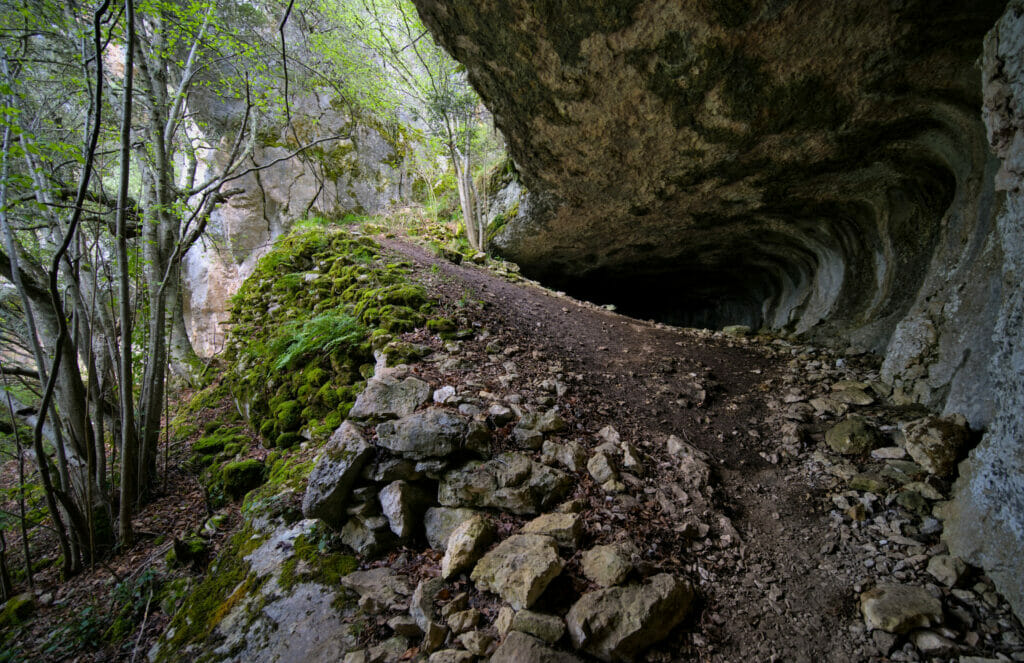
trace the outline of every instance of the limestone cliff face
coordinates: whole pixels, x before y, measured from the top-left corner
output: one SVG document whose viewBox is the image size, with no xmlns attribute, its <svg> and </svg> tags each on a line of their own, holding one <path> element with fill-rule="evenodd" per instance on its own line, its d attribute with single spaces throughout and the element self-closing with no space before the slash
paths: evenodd
<svg viewBox="0 0 1024 663">
<path fill-rule="evenodd" d="M 993 382 L 978 397 L 993 399 L 996 413 L 984 439 L 960 467 L 960 477 L 955 486 L 955 499 L 946 507 L 946 538 L 953 552 L 989 570 L 1011 601 L 1018 615 L 1024 615 L 1024 563 L 1019 552 L 1024 548 L 1024 286 L 1024 170 L 1024 0 L 1014 0 L 993 30 L 986 36 L 983 63 L 984 119 L 992 147 L 1001 164 L 996 176 L 996 187 L 1001 193 L 992 234 L 1002 249 L 1003 262 L 994 276 L 998 281 L 998 307 L 991 333 L 995 351 L 988 359 Z"/>
<path fill-rule="evenodd" d="M 973 560 L 1004 569 L 1002 587 L 1024 613 L 1023 565 L 992 553 L 1000 543 L 1024 548 L 1021 431 L 1022 378 L 1020 285 L 1022 273 L 1021 133 L 1020 3 L 995 0 L 973 2 L 770 0 L 671 2 L 664 0 L 596 0 L 591 2 L 415 0 L 424 21 L 466 68 L 506 137 L 530 199 L 495 238 L 495 245 L 528 273 L 580 295 L 616 303 L 627 313 L 682 323 L 715 326 L 737 322 L 802 333 L 833 344 L 874 350 L 885 357 L 883 375 L 894 387 L 894 399 L 964 413 L 976 429 L 993 426 L 962 483 L 961 503 L 974 505 L 961 539 L 975 537 Z M 981 535 L 994 518 L 993 500 L 1001 500 L 1008 540 Z M 999 20 L 998 36 L 985 37 Z"/>
<path fill-rule="evenodd" d="M 252 165 L 281 162 L 231 183 L 232 188 L 244 189 L 215 211 L 210 222 L 210 235 L 186 255 L 184 262 L 185 318 L 192 344 L 200 355 L 208 355 L 223 349 L 228 300 L 254 268 L 258 259 L 268 251 L 274 239 L 288 230 L 294 221 L 311 214 L 337 219 L 348 213 L 371 215 L 408 194 L 401 145 L 372 128 L 353 123 L 346 115 L 332 108 L 328 98 L 309 97 L 293 101 L 293 115 L 310 119 L 304 123 L 315 128 L 299 137 L 306 142 L 330 136 L 347 136 L 339 140 L 323 143 L 307 151 L 302 159 L 283 159 L 296 150 L 290 131 L 281 131 L 253 154 Z M 218 100 L 198 110 L 213 119 L 225 112 Z"/>
</svg>

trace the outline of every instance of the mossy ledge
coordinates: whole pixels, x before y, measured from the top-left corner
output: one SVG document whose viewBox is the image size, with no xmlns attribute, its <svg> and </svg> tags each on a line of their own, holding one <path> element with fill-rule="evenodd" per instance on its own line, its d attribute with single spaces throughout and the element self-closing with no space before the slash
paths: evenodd
<svg viewBox="0 0 1024 663">
<path fill-rule="evenodd" d="M 221 623 L 254 625 L 266 603 L 312 584 L 336 594 L 330 610 L 345 612 L 350 608 L 347 593 L 337 593 L 339 578 L 357 568 L 357 559 L 345 553 L 333 535 L 301 524 L 301 500 L 319 448 L 345 417 L 372 371 L 374 349 L 403 345 L 395 335 L 425 326 L 434 306 L 422 288 L 408 280 L 409 264 L 389 260 L 374 240 L 330 227 L 298 230 L 279 239 L 233 299 L 223 378 L 199 393 L 179 411 L 180 438 L 200 433 L 187 422 L 196 411 L 230 400 L 270 452 L 261 451 L 232 419 L 208 427 L 193 445 L 192 462 L 211 495 L 242 500 L 243 528 L 228 540 L 183 603 L 150 657 L 159 662 L 188 658 L 201 662 L 230 660 L 246 642 L 225 641 Z M 259 547 L 286 535 L 287 551 L 272 570 L 260 570 L 252 555 Z M 245 481 L 229 481 L 234 474 L 244 475 Z"/>
</svg>

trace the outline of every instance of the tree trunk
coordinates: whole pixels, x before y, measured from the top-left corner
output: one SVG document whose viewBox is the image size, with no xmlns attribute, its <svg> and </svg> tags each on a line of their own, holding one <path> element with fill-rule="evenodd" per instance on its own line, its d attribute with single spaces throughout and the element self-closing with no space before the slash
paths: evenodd
<svg viewBox="0 0 1024 663">
<path fill-rule="evenodd" d="M 202 368 L 202 364 L 188 336 L 184 318 L 184 290 L 181 286 L 181 261 L 171 266 L 171 273 L 167 286 L 167 300 L 171 309 L 169 350 L 171 362 L 170 366 L 175 375 L 192 386 Z"/>
</svg>

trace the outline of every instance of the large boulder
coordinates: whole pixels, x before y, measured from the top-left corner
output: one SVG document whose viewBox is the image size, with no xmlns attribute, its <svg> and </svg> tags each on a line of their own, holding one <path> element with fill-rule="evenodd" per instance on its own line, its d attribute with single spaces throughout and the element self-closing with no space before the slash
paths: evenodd
<svg viewBox="0 0 1024 663">
<path fill-rule="evenodd" d="M 426 509 L 430 506 L 432 499 L 426 492 L 418 487 L 405 481 L 398 480 L 387 485 L 380 490 L 379 499 L 383 515 L 387 518 L 391 531 L 400 538 L 407 539 L 417 534 L 422 523 L 422 517 Z"/>
<path fill-rule="evenodd" d="M 553 649 L 539 639 L 518 631 L 511 631 L 490 659 L 490 663 L 583 663 L 581 659 L 569 653 Z"/>
<path fill-rule="evenodd" d="M 664 638 L 688 615 L 695 595 L 690 584 L 669 574 L 653 575 L 645 584 L 599 590 L 585 594 L 573 605 L 566 617 L 567 626 L 574 646 L 604 661 L 631 661 L 643 650 Z"/>
<path fill-rule="evenodd" d="M 918 586 L 886 584 L 878 586 L 862 594 L 860 598 L 860 607 L 868 628 L 882 630 L 898 634 L 904 634 L 914 629 L 927 627 L 940 624 L 943 619 L 942 603 L 924 588 Z"/>
<path fill-rule="evenodd" d="M 480 589 L 494 592 L 516 609 L 527 609 L 537 600 L 552 580 L 560 574 L 565 562 L 559 557 L 557 544 L 548 536 L 523 534 L 509 537 L 479 560 L 470 577 Z"/>
<path fill-rule="evenodd" d="M 458 451 L 466 449 L 485 451 L 489 436 L 485 427 L 464 417 L 440 408 L 432 408 L 407 416 L 397 420 L 384 422 L 376 427 L 377 444 L 402 457 L 415 460 L 446 457 Z"/>
<path fill-rule="evenodd" d="M 462 523 L 455 528 L 447 540 L 446 550 L 441 562 L 441 577 L 447 579 L 470 568 L 476 563 L 493 540 L 496 534 L 496 529 L 494 525 L 488 518 L 478 515 Z"/>
<path fill-rule="evenodd" d="M 424 515 L 424 527 L 428 543 L 433 550 L 440 551 L 446 550 L 447 542 L 452 532 L 462 523 L 477 516 L 480 512 L 474 509 L 462 508 L 454 508 L 441 506 L 428 508 Z"/>
<path fill-rule="evenodd" d="M 408 377 L 401 381 L 389 376 L 369 380 L 365 388 L 357 398 L 348 415 L 353 419 L 380 419 L 399 418 L 411 415 L 419 406 L 430 400 L 431 388 L 427 383 L 415 377 Z"/>
<path fill-rule="evenodd" d="M 930 473 L 942 477 L 950 475 L 954 469 L 960 453 L 969 440 L 969 433 L 965 418 L 957 413 L 946 416 L 932 416 L 910 422 L 904 425 L 903 430 L 906 440 L 906 451 L 918 464 Z"/>
<path fill-rule="evenodd" d="M 341 578 L 340 582 L 345 587 L 354 591 L 359 594 L 361 603 L 372 603 L 382 607 L 387 610 L 408 610 L 410 596 L 413 594 L 414 589 L 409 578 L 385 567 L 380 567 L 366 570 L 355 571 Z"/>
<path fill-rule="evenodd" d="M 879 431 L 865 418 L 859 415 L 850 415 L 846 419 L 830 428 L 826 433 L 826 442 L 831 449 L 837 453 L 847 455 L 854 455 L 865 454 L 882 444 L 882 437 Z"/>
<path fill-rule="evenodd" d="M 341 526 L 345 519 L 345 508 L 352 488 L 364 465 L 374 454 L 373 446 L 367 442 L 358 428 L 347 420 L 331 436 L 318 459 L 309 477 L 307 490 L 303 498 L 302 509 L 305 518 L 319 518 L 334 526 Z"/>
<path fill-rule="evenodd" d="M 567 494 L 573 483 L 571 477 L 565 473 L 532 460 L 523 454 L 515 453 L 505 453 L 487 462 L 474 461 L 446 474 L 439 487 L 438 500 L 443 505 L 495 508 L 517 514 L 535 514 L 555 503 Z"/>
</svg>

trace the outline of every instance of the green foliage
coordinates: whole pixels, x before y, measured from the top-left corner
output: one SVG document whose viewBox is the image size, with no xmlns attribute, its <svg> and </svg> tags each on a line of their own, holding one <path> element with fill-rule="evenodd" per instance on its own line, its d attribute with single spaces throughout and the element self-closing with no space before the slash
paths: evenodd
<svg viewBox="0 0 1024 663">
<path fill-rule="evenodd" d="M 269 350 L 278 357 L 274 365 L 276 369 L 295 368 L 300 360 L 307 359 L 312 354 L 329 354 L 340 347 L 360 342 L 366 336 L 366 330 L 356 318 L 342 313 L 332 312 L 318 315 L 308 320 L 294 320 L 283 329 L 276 342 Z"/>
<path fill-rule="evenodd" d="M 54 659 L 58 660 L 84 649 L 94 649 L 100 647 L 103 643 L 103 637 L 108 621 L 105 614 L 94 605 L 87 605 L 75 612 L 70 620 L 59 625 L 50 635 L 41 651 Z"/>
<path fill-rule="evenodd" d="M 152 568 L 147 568 L 135 577 L 118 583 L 109 594 L 112 605 L 109 626 L 102 636 L 106 641 L 116 643 L 121 641 L 134 632 L 143 619 L 146 609 L 151 608 L 165 580 Z"/>
</svg>

